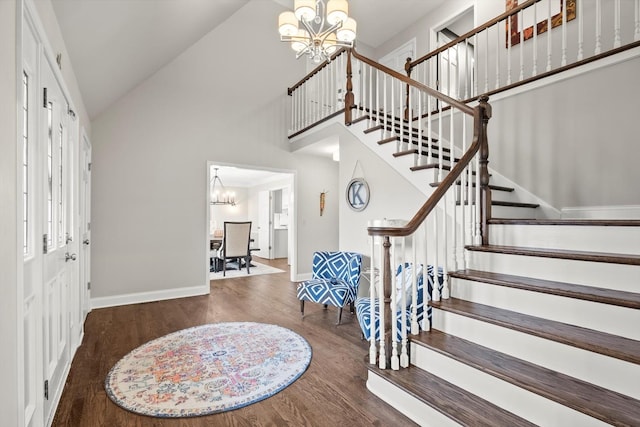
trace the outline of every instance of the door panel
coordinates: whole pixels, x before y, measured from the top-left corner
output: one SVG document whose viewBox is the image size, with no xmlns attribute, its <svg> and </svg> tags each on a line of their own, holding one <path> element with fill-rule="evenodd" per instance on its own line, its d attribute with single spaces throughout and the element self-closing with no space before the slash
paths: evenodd
<svg viewBox="0 0 640 427">
<path fill-rule="evenodd" d="M 256 252 L 256 255 L 263 258 L 273 259 L 273 255 L 272 232 L 271 233 L 273 212 L 271 192 L 269 191 L 260 191 L 258 195 L 258 246 L 260 250 Z"/>
<path fill-rule="evenodd" d="M 45 421 L 50 418 L 56 394 L 61 392 L 65 369 L 69 361 L 69 333 L 70 327 L 67 302 L 69 301 L 70 282 L 72 275 L 71 263 L 72 259 L 68 245 L 72 236 L 73 218 L 69 211 L 72 189 L 69 157 L 70 153 L 67 104 L 49 63 L 43 57 L 42 82 L 42 105 L 44 145 L 44 190 L 41 196 L 44 200 L 43 227 L 46 236 L 42 238 L 45 251 L 43 258 L 43 356 L 45 389 L 44 412 Z"/>
</svg>

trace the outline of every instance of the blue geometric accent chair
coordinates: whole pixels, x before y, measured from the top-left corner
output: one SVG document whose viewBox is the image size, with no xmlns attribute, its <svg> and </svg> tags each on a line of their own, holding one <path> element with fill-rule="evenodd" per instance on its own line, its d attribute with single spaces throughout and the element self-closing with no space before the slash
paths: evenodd
<svg viewBox="0 0 640 427">
<path fill-rule="evenodd" d="M 362 255 L 358 253 L 338 251 L 319 251 L 314 253 L 312 279 L 298 284 L 297 291 L 297 296 L 301 303 L 300 308 L 302 316 L 304 316 L 304 302 L 308 301 L 323 304 L 326 309 L 329 304 L 339 308 L 337 324 L 341 323 L 342 309 L 348 303 L 353 314 L 354 308 L 353 304 L 356 298 L 358 285 L 360 278 L 362 259 Z"/>
<path fill-rule="evenodd" d="M 411 313 L 413 308 L 412 293 L 413 279 L 412 264 L 405 262 L 404 267 L 401 265 L 397 267 L 395 284 L 396 282 L 397 304 L 397 334 L 396 339 L 398 342 L 402 341 L 402 327 L 403 323 L 402 312 L 406 312 L 406 317 L 405 315 L 407 335 L 411 332 Z M 380 338 L 380 319 L 378 298 L 374 298 L 374 309 L 373 313 L 374 321 L 371 321 L 371 309 L 370 311 L 371 299 L 368 295 L 357 299 L 355 304 L 357 319 L 362 332 L 363 338 L 369 341 L 371 338 L 371 324 L 374 323 L 374 335 L 377 342 Z M 420 325 L 424 317 L 425 308 L 424 299 L 424 285 L 423 264 L 418 265 L 416 282 L 417 294 L 416 308 L 418 325 Z M 433 291 L 434 277 L 434 267 L 431 265 L 427 265 L 427 282 L 428 300 L 431 300 L 431 296 Z M 438 267 L 438 286 L 441 291 L 444 281 L 443 269 Z M 407 302 L 403 308 L 400 293 L 403 288 L 406 293 L 405 302 Z M 431 307 L 427 307 L 427 320 L 431 321 Z"/>
</svg>

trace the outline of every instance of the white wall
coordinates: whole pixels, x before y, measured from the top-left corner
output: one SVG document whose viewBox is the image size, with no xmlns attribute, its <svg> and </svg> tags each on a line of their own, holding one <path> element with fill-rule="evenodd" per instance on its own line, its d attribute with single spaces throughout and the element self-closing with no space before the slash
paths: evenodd
<svg viewBox="0 0 640 427">
<path fill-rule="evenodd" d="M 247 31 L 246 36 L 229 44 L 225 32 L 229 29 L 254 25 L 273 28 L 273 22 L 263 16 L 277 16 L 282 8 L 272 2 L 250 2 L 226 22 L 199 41 L 168 65 L 126 95 L 93 122 L 93 212 L 92 297 L 101 297 L 205 286 L 206 234 L 206 160 L 264 168 L 297 170 L 298 224 L 298 271 L 311 271 L 311 255 L 316 241 L 337 247 L 337 231 L 327 232 L 327 226 L 320 222 L 307 199 L 317 192 L 316 186 L 336 186 L 335 165 L 312 157 L 291 154 L 285 133 L 289 119 L 286 87 L 303 75 L 304 63 L 296 61 L 288 46 L 280 43 L 276 38 L 255 40 Z M 259 78 L 255 71 L 259 66 L 261 70 Z"/>
<path fill-rule="evenodd" d="M 426 196 L 412 185 L 386 162 L 368 148 L 348 131 L 340 134 L 340 173 L 338 199 L 340 207 L 340 250 L 356 251 L 368 256 L 370 251 L 367 230 L 368 221 L 382 219 L 411 219 L 426 200 Z M 368 184 L 370 192 L 370 200 L 368 206 L 362 211 L 356 212 L 348 206 L 346 198 L 346 188 L 350 180 L 356 177 L 364 177 Z"/>
<path fill-rule="evenodd" d="M 17 127 L 16 50 L 16 1 L 0 1 L 0 54 L 3 64 L 0 74 L 0 202 L 3 206 L 0 210 L 0 294 L 0 339 L 2 346 L 0 353 L 0 377 L 6 385 L 0 388 L 0 418 L 5 425 L 18 425 L 19 398 L 16 392 L 19 388 L 17 367 L 18 345 L 18 323 L 17 306 L 18 302 L 17 287 L 21 270 L 18 265 L 22 258 L 18 259 L 17 194 Z"/>
</svg>

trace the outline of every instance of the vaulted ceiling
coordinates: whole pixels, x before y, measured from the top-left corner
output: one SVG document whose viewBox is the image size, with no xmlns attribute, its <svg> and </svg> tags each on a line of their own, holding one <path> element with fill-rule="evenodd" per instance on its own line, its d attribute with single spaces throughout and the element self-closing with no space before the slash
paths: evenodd
<svg viewBox="0 0 640 427">
<path fill-rule="evenodd" d="M 63 35 L 88 114 L 93 120 L 117 100 L 170 62 L 190 46 L 224 22 L 248 3 L 265 1 L 277 3 L 283 10 L 292 8 L 294 0 L 93 0 L 89 1 L 67 0 L 51 0 Z M 442 4 L 445 0 L 350 0 L 350 13 L 358 22 L 358 42 L 375 48 L 395 34 Z M 277 39 L 277 13 L 272 16 L 256 17 L 273 22 L 273 31 L 263 34 L 250 25 L 237 31 L 251 32 L 251 36 L 256 38 L 269 37 Z M 229 43 L 233 43 L 234 36 L 230 35 Z"/>
</svg>

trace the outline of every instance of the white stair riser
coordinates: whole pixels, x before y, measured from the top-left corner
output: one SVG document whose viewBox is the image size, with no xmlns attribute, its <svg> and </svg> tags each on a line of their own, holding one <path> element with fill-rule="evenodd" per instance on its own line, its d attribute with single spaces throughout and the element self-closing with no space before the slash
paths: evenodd
<svg viewBox="0 0 640 427">
<path fill-rule="evenodd" d="M 519 207 L 499 206 L 491 206 L 491 213 L 492 217 L 497 218 L 510 218 L 515 219 L 522 218 L 535 219 L 543 217 L 543 212 L 537 208 L 523 208 Z"/>
<path fill-rule="evenodd" d="M 640 398 L 640 366 L 624 361 L 517 331 L 434 308 L 433 315 L 432 328 L 467 340 L 498 351 L 601 386 L 630 396 L 636 399 Z M 429 369 L 425 366 L 419 366 L 423 369 Z"/>
<path fill-rule="evenodd" d="M 461 299 L 560 322 L 580 326 L 630 338 L 636 340 L 640 340 L 640 310 L 542 293 L 454 278 L 451 287 L 451 296 Z"/>
<path fill-rule="evenodd" d="M 538 425 L 573 426 L 603 426 L 607 424 L 556 402 L 545 398 L 488 374 L 434 351 L 416 344 L 412 349 L 411 359 L 419 366 L 431 373 L 488 401 L 502 408 Z"/>
<path fill-rule="evenodd" d="M 395 386 L 369 370 L 367 384 L 367 388 L 374 394 L 403 414 L 417 423 L 422 426 L 431 427 L 456 427 L 461 425 L 434 409 L 430 406 L 425 404 L 410 394 Z"/>
<path fill-rule="evenodd" d="M 469 262 L 469 268 L 477 270 L 522 276 L 577 284 L 633 292 L 638 292 L 638 282 L 640 278 L 640 266 L 571 260 L 484 252 L 476 251 L 467 251 Z"/>
<path fill-rule="evenodd" d="M 489 227 L 490 244 L 497 245 L 531 247 L 588 251 L 612 253 L 635 254 L 640 254 L 640 227 L 590 226 L 575 226 L 511 225 L 496 224 Z"/>
</svg>

